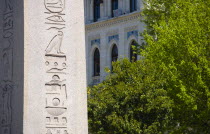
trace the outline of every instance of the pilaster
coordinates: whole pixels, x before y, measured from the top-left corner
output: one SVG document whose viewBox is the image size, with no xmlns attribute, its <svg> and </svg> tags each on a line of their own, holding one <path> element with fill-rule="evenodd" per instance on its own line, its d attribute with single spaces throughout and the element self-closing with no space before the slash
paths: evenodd
<svg viewBox="0 0 210 134">
<path fill-rule="evenodd" d="M 137 10 L 139 11 L 141 7 L 141 3 L 142 5 L 141 1 L 143 0 L 137 0 Z"/>
<path fill-rule="evenodd" d="M 104 9 L 104 3 L 101 3 L 100 6 L 100 20 L 103 20 L 105 17 L 105 9 L 104 11 L 105 7 Z"/>
<path fill-rule="evenodd" d="M 100 46 L 101 50 L 101 56 L 100 54 L 101 63 L 101 68 L 100 66 L 101 73 L 100 77 L 101 79 L 99 80 L 103 81 L 105 79 L 106 73 L 104 70 L 107 66 L 107 63 L 105 59 L 107 59 L 107 43 L 106 36 L 106 32 L 105 31 L 100 34 L 101 40 L 101 48 Z"/>
<path fill-rule="evenodd" d="M 89 9 L 90 20 L 89 18 L 90 22 L 93 22 L 94 18 L 94 13 L 93 15 L 94 11 L 94 6 L 93 8 L 94 4 L 94 0 L 90 0 L 90 11 Z"/>
<path fill-rule="evenodd" d="M 90 0 L 85 0 L 86 2 L 86 23 L 90 23 L 90 8 L 91 4 L 90 6 Z"/>
<path fill-rule="evenodd" d="M 118 51 L 119 55 L 118 57 L 120 58 L 124 58 L 125 56 L 125 47 L 126 43 L 125 45 L 126 42 L 125 37 L 125 33 L 124 28 L 120 28 L 119 31 L 119 53 Z"/>
<path fill-rule="evenodd" d="M 124 9 L 123 8 L 123 0 L 119 0 L 119 8 L 122 12 L 122 14 Z"/>
<path fill-rule="evenodd" d="M 130 13 L 130 0 L 125 0 L 125 4 L 126 2 L 125 7 L 125 11 L 126 13 Z"/>
<path fill-rule="evenodd" d="M 108 2 L 108 18 L 111 18 L 112 17 L 111 4 L 111 0 L 107 0 Z"/>
</svg>

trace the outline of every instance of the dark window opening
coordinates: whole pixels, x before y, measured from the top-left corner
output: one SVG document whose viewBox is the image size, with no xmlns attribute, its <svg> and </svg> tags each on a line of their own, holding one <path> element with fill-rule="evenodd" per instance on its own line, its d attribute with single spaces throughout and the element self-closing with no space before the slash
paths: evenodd
<svg viewBox="0 0 210 134">
<path fill-rule="evenodd" d="M 116 45 L 117 44 L 114 44 L 112 49 L 111 58 L 111 65 L 112 63 L 112 62 L 116 62 L 118 58 L 118 49 Z M 112 69 L 113 71 L 113 67 L 112 65 Z"/>
<path fill-rule="evenodd" d="M 112 17 L 114 17 L 114 10 L 117 10 L 118 8 L 118 0 L 112 0 Z"/>
<path fill-rule="evenodd" d="M 96 22 L 100 17 L 100 6 L 101 0 L 94 0 L 94 22 Z"/>
<path fill-rule="evenodd" d="M 135 61 L 133 62 L 137 61 L 137 54 L 133 48 L 133 47 L 137 46 L 137 43 L 134 41 L 132 41 L 130 48 L 130 61 Z"/>
<path fill-rule="evenodd" d="M 133 12 L 137 10 L 137 0 L 130 0 L 130 12 Z"/>
<path fill-rule="evenodd" d="M 96 48 L 94 54 L 94 76 L 100 76 L 100 53 L 98 48 Z"/>
<path fill-rule="evenodd" d="M 115 44 L 112 49 L 112 62 L 113 62 L 117 61 L 118 57 L 118 49 L 116 45 L 117 44 Z"/>
</svg>

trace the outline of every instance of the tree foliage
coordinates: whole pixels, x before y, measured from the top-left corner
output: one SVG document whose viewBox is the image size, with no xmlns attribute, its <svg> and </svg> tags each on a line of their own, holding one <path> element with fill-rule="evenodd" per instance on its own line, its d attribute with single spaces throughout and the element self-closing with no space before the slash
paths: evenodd
<svg viewBox="0 0 210 134">
<path fill-rule="evenodd" d="M 144 12 L 145 22 L 147 25 L 147 29 L 143 35 L 146 43 L 145 49 L 142 53 L 145 57 L 145 59 L 157 65 L 165 72 L 166 80 L 165 90 L 167 91 L 169 96 L 173 99 L 175 105 L 173 109 L 175 122 L 179 122 L 179 129 L 181 132 L 191 130 L 196 133 L 210 133 L 210 82 L 210 20 L 210 1 L 208 0 L 158 0 L 146 0 L 150 5 L 146 6 Z M 156 7 L 150 6 L 152 5 L 156 5 Z"/>
<path fill-rule="evenodd" d="M 142 57 L 139 61 L 132 63 L 125 59 L 114 63 L 114 72 L 102 83 L 89 89 L 89 127 L 91 133 L 104 134 L 119 134 L 123 133 L 134 134 L 155 134 L 167 132 L 176 134 L 193 133 L 197 134 L 201 133 L 206 134 L 210 133 L 210 0 L 145 0 L 145 5 L 142 13 L 143 21 L 146 25 L 146 29 L 142 35 L 144 39 L 143 49 L 140 50 Z"/>
<path fill-rule="evenodd" d="M 100 84 L 89 89 L 89 101 L 88 105 L 89 113 L 89 123 L 90 133 L 97 134 L 141 134 L 148 134 L 161 133 L 165 131 L 169 123 L 171 117 L 171 108 L 173 103 L 167 95 L 167 92 L 162 88 L 162 84 L 166 82 L 161 79 L 154 78 L 157 76 L 162 76 L 162 70 L 155 70 L 151 64 L 143 61 L 138 61 L 132 64 L 128 59 L 124 59 L 124 60 L 114 63 L 114 68 L 113 73 L 107 80 Z"/>
</svg>

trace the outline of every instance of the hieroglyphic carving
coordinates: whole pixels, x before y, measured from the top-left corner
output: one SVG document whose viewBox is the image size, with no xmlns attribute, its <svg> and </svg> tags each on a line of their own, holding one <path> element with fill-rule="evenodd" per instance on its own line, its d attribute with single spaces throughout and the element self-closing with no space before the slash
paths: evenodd
<svg viewBox="0 0 210 134">
<path fill-rule="evenodd" d="M 65 22 L 63 18 L 61 18 L 63 17 L 58 15 L 55 15 L 51 16 L 47 18 L 49 21 L 58 22 Z"/>
<path fill-rule="evenodd" d="M 55 13 L 60 13 L 64 10 L 65 6 L 65 0 L 46 0 L 44 1 L 46 9 L 50 12 Z"/>
<path fill-rule="evenodd" d="M 47 54 L 46 57 L 47 61 L 45 62 L 47 71 L 47 73 L 55 73 L 62 74 L 66 74 L 67 65 L 66 62 L 66 56 L 64 55 L 59 55 Z"/>
<path fill-rule="evenodd" d="M 2 81 L 1 83 L 1 87 L 0 87 L 2 91 L 3 91 L 1 95 L 2 99 L 2 105 L 3 103 L 2 107 L 1 120 L 1 134 L 10 134 L 11 132 L 12 115 L 11 98 L 11 96 L 13 88 L 13 82 L 9 81 Z"/>
<path fill-rule="evenodd" d="M 11 134 L 12 116 L 12 105 L 11 101 L 12 95 L 12 91 L 14 90 L 13 73 L 13 56 L 14 34 L 13 30 L 14 24 L 13 9 L 12 0 L 4 0 L 3 19 L 3 42 L 1 52 L 2 62 L 3 68 L 3 72 L 1 77 L 0 88 L 0 95 L 2 103 L 1 107 L 0 120 L 0 133 L 3 134 Z"/>
<path fill-rule="evenodd" d="M 45 105 L 46 117 L 46 134 L 70 134 L 68 133 L 69 131 L 67 125 L 68 121 L 67 116 L 67 103 L 68 99 L 67 94 L 67 88 L 68 88 L 66 84 L 67 75 L 66 71 L 68 66 L 67 65 L 67 58 L 64 52 L 61 51 L 61 47 L 62 49 L 64 35 L 63 30 L 65 27 L 65 11 L 64 13 L 65 5 L 65 0 L 44 0 L 44 4 L 47 11 L 45 11 L 45 15 L 47 15 L 45 23 L 48 28 L 46 29 L 55 31 L 56 29 L 56 34 L 52 35 L 50 40 L 48 40 L 48 45 L 46 42 L 45 56 L 46 62 L 45 60 L 46 72 L 47 78 L 51 78 L 45 81 L 46 107 Z"/>
<path fill-rule="evenodd" d="M 58 31 L 57 35 L 54 36 L 51 40 L 49 44 L 46 49 L 46 53 L 48 54 L 52 52 L 53 49 L 56 51 L 52 54 L 63 54 L 60 49 L 61 49 L 62 42 L 63 38 L 63 32 L 62 31 Z"/>
<path fill-rule="evenodd" d="M 48 24 L 49 28 L 47 30 L 53 29 L 57 30 L 61 30 L 65 28 L 65 20 L 64 18 L 65 14 L 63 13 L 65 8 L 65 0 L 44 0 L 45 9 L 46 7 L 47 11 L 44 13 L 47 15 L 45 24 Z"/>
</svg>

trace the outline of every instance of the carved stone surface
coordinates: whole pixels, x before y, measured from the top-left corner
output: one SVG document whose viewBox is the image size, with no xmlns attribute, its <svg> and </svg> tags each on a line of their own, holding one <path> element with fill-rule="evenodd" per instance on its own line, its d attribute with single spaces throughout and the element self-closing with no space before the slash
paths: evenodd
<svg viewBox="0 0 210 134">
<path fill-rule="evenodd" d="M 98 44 L 96 45 L 100 45 L 100 41 L 101 43 L 100 39 L 96 39 L 91 41 L 91 45 Z"/>
<path fill-rule="evenodd" d="M 51 0 L 1 0 L 0 3 L 0 85 L 0 134 L 88 134 L 87 121 L 86 71 L 85 62 L 85 45 L 83 1 Z"/>
<path fill-rule="evenodd" d="M 12 101 L 11 103 L 12 93 L 14 88 L 13 75 L 13 54 L 14 38 L 14 34 L 13 30 L 14 26 L 14 16 L 13 11 L 14 13 L 12 0 L 4 0 L 3 5 L 4 6 L 3 11 L 3 19 L 2 17 L 3 23 L 3 27 L 2 25 L 3 31 L 3 40 L 1 48 L 2 48 L 1 51 L 2 67 L 3 65 L 2 72 L 0 86 L 0 95 L 2 103 L 1 107 L 0 120 L 0 126 L 1 134 L 11 134 L 12 118 Z"/>
<path fill-rule="evenodd" d="M 108 42 L 109 44 L 111 40 L 114 40 L 119 41 L 119 35 L 111 35 L 113 36 L 108 36 Z"/>
<path fill-rule="evenodd" d="M 44 3 L 46 8 L 49 12 L 56 13 L 60 13 L 64 10 L 65 6 L 65 0 L 44 0 L 45 2 Z"/>
<path fill-rule="evenodd" d="M 138 38 L 138 34 L 139 34 L 138 30 L 133 30 L 135 31 L 131 31 L 127 32 L 127 40 L 130 36 L 134 35 L 132 36 L 136 36 L 136 38 Z"/>
<path fill-rule="evenodd" d="M 51 26 L 52 24 L 57 25 L 65 25 L 65 21 L 63 17 L 65 17 L 65 9 L 64 11 L 65 4 L 65 0 L 45 0 L 45 8 L 50 12 L 45 12 L 50 16 L 46 18 L 46 21 L 50 21 L 46 23 L 45 24 L 53 29 L 47 29 L 49 30 L 57 30 L 57 32 L 50 41 L 46 48 L 45 59 L 46 59 L 45 63 L 46 67 L 46 75 L 50 76 L 51 77 L 52 75 L 52 79 L 48 82 L 46 81 L 45 85 L 46 93 L 46 105 L 45 110 L 47 111 L 46 124 L 46 133 L 52 133 L 61 134 L 68 133 L 69 131 L 67 124 L 68 122 L 66 113 L 68 112 L 67 105 L 68 98 L 67 95 L 67 90 L 68 88 L 66 84 L 66 79 L 67 61 L 68 63 L 67 58 L 65 53 L 61 51 L 61 47 L 63 46 L 64 32 L 63 31 L 65 27 L 61 28 L 57 27 L 56 26 L 52 28 Z"/>
</svg>

